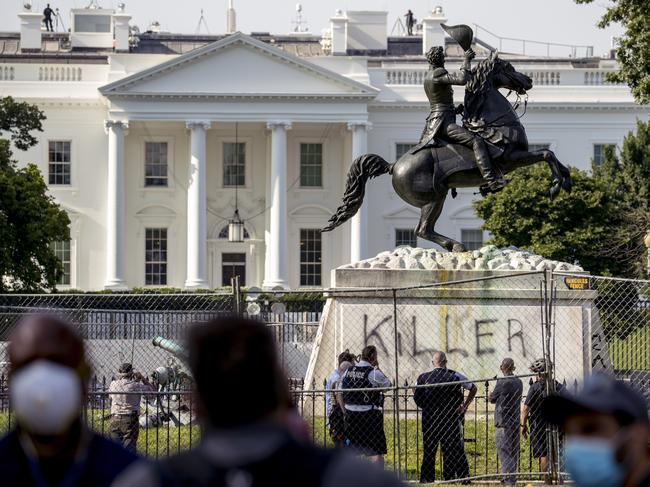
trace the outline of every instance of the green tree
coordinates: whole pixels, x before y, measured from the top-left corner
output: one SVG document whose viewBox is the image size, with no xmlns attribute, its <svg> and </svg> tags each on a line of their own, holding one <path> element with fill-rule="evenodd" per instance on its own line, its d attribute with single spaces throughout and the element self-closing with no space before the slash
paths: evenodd
<svg viewBox="0 0 650 487">
<path fill-rule="evenodd" d="M 641 104 L 650 104 L 650 8 L 647 0 L 611 0 L 606 12 L 601 19 L 598 25 L 602 29 L 613 23 L 620 23 L 625 29 L 625 34 L 619 39 L 619 43 L 616 49 L 616 56 L 620 67 L 619 71 L 608 75 L 609 80 L 615 82 L 622 82 L 628 84 L 637 102 Z M 591 3 L 595 0 L 575 0 L 576 3 Z"/>
<path fill-rule="evenodd" d="M 546 166 L 536 165 L 514 173 L 510 184 L 499 193 L 489 195 L 475 203 L 476 212 L 485 221 L 484 228 L 493 233 L 492 243 L 498 246 L 514 246 L 533 251 L 547 258 L 579 264 L 594 274 L 619 274 L 621 269 L 617 261 L 602 259 L 599 249 L 609 238 L 612 228 L 620 224 L 621 218 L 619 210 L 620 202 L 616 195 L 616 184 L 607 178 L 591 175 L 587 172 L 576 169 L 570 170 L 575 185 L 571 194 L 562 193 L 552 201 L 549 195 L 550 171 Z"/>
<path fill-rule="evenodd" d="M 48 194 L 48 189 L 37 167 L 32 164 L 20 169 L 13 157 L 11 142 L 18 150 L 26 150 L 39 142 L 32 132 L 42 131 L 42 122 L 45 118 L 44 114 L 35 106 L 5 97 L 0 100 L 0 135 L 9 138 L 0 138 L 0 292 L 13 291 L 38 291 L 54 289 L 57 280 L 63 271 L 62 264 L 51 249 L 51 243 L 69 239 L 69 219 L 66 212 L 61 209 Z"/>
<path fill-rule="evenodd" d="M 616 196 L 619 200 L 620 224 L 614 227 L 608 240 L 601 247 L 602 258 L 618 260 L 622 276 L 633 278 L 647 277 L 646 260 L 646 248 L 643 241 L 645 236 L 650 230 L 650 122 L 638 121 L 636 133 L 630 132 L 625 138 L 620 153 L 610 150 L 606 152 L 602 167 L 594 167 L 594 174 L 607 179 L 616 189 Z"/>
</svg>

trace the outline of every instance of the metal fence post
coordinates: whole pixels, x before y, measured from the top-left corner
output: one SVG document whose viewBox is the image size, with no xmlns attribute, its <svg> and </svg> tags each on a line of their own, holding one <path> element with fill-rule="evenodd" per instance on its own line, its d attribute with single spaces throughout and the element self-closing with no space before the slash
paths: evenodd
<svg viewBox="0 0 650 487">
<path fill-rule="evenodd" d="M 397 475 L 400 480 L 402 476 L 401 467 L 401 441 L 399 395 L 399 364 L 398 355 L 399 345 L 398 343 L 399 339 L 397 319 L 397 292 L 394 288 L 392 291 L 393 296 L 393 308 L 394 354 L 394 369 L 395 373 L 394 386 L 394 394 L 393 398 L 395 415 L 394 413 L 395 420 L 394 427 L 396 438 L 394 442 L 394 451 L 396 452 L 397 460 Z"/>
<path fill-rule="evenodd" d="M 545 270 L 544 293 L 544 319 L 543 330 L 545 370 L 545 383 L 546 397 L 556 393 L 554 368 L 554 350 L 553 309 L 555 293 L 553 274 L 552 270 Z M 548 450 L 548 467 L 549 471 L 545 474 L 549 476 L 551 482 L 556 483 L 560 483 L 559 472 L 559 433 L 557 428 L 547 423 L 546 427 Z"/>
</svg>

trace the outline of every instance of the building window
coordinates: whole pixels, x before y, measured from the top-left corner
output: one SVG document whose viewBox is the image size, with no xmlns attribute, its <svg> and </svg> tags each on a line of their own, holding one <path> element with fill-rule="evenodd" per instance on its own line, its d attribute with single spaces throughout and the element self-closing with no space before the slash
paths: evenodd
<svg viewBox="0 0 650 487">
<path fill-rule="evenodd" d="M 49 141 L 48 150 L 48 163 L 49 185 L 71 185 L 71 141 Z"/>
<path fill-rule="evenodd" d="M 415 144 L 409 143 L 395 143 L 396 160 L 398 160 L 412 148 Z"/>
<path fill-rule="evenodd" d="M 239 186 L 245 186 L 245 143 L 240 143 L 224 142 L 223 147 L 223 183 L 224 187 Z"/>
<path fill-rule="evenodd" d="M 480 229 L 461 229 L 461 241 L 467 250 L 476 250 L 480 249 L 483 245 L 483 231 Z"/>
<path fill-rule="evenodd" d="M 145 238 L 145 285 L 167 285 L 167 228 L 147 228 Z"/>
<path fill-rule="evenodd" d="M 322 187 L 322 175 L 323 145 L 320 143 L 300 143 L 300 183 L 301 187 Z"/>
<path fill-rule="evenodd" d="M 616 146 L 615 144 L 594 144 L 593 149 L 593 156 L 594 164 L 598 166 L 602 165 L 604 163 L 607 149 L 611 149 L 613 151 Z"/>
<path fill-rule="evenodd" d="M 300 286 L 321 286 L 322 267 L 321 263 L 322 257 L 322 250 L 321 229 L 300 229 Z"/>
<path fill-rule="evenodd" d="M 167 142 L 145 142 L 145 186 L 150 187 L 164 187 L 168 186 L 168 146 Z"/>
<path fill-rule="evenodd" d="M 550 148 L 550 143 L 531 143 L 533 144 L 529 144 L 528 148 L 529 152 L 531 152 L 539 150 L 549 150 Z"/>
<path fill-rule="evenodd" d="M 59 277 L 57 281 L 57 285 L 64 285 L 62 286 L 70 285 L 71 281 L 71 250 L 70 240 L 65 241 L 56 241 L 51 244 L 52 249 L 56 257 L 62 262 L 63 272 Z"/>
<path fill-rule="evenodd" d="M 417 238 L 413 229 L 395 229 L 395 246 L 404 246 L 417 247 Z"/>
<path fill-rule="evenodd" d="M 222 253 L 222 286 L 231 286 L 231 279 L 235 276 L 239 276 L 239 283 L 241 287 L 246 285 L 246 253 Z"/>
</svg>

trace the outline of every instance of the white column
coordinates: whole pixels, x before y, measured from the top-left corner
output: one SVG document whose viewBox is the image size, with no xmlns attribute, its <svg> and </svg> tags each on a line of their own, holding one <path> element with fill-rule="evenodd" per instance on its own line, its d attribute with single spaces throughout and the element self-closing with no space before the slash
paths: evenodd
<svg viewBox="0 0 650 487">
<path fill-rule="evenodd" d="M 350 262 L 356 262 L 367 258 L 367 201 L 364 200 L 363 204 L 357 213 L 351 220 L 350 243 Z M 362 155 L 367 153 L 367 130 L 371 127 L 368 122 L 350 122 L 347 127 L 352 133 L 352 160 Z M 366 191 L 365 200 L 368 196 Z"/>
<path fill-rule="evenodd" d="M 106 269 L 105 288 L 113 290 L 126 290 L 127 286 L 124 277 L 124 239 L 125 217 L 124 182 L 124 131 L 128 126 L 127 122 L 122 121 L 106 120 L 105 125 L 108 136 L 107 198 L 106 220 Z"/>
<path fill-rule="evenodd" d="M 270 202 L 266 202 L 270 207 L 270 214 L 269 231 L 266 246 L 266 266 L 267 273 L 264 278 L 263 286 L 269 288 L 277 286 L 287 287 L 288 274 L 287 269 L 287 215 L 286 202 L 287 180 L 287 131 L 292 127 L 290 122 L 268 122 L 267 127 L 272 133 L 271 168 L 271 193 Z"/>
<path fill-rule="evenodd" d="M 207 213 L 206 190 L 206 131 L 212 125 L 206 121 L 190 121 L 185 124 L 190 131 L 190 159 L 188 179 L 187 202 L 187 271 L 185 285 L 185 289 L 203 289 L 208 288 L 207 273 L 207 253 L 206 242 L 207 236 L 206 225 Z"/>
</svg>

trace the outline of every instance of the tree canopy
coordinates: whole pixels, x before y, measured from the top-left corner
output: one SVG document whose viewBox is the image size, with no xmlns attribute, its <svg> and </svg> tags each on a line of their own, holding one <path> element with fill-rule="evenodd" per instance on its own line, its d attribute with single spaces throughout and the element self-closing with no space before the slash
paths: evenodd
<svg viewBox="0 0 650 487">
<path fill-rule="evenodd" d="M 625 33 L 619 40 L 616 50 L 616 55 L 620 70 L 607 76 L 609 80 L 615 82 L 622 82 L 628 84 L 637 102 L 641 104 L 650 104 L 650 7 L 647 0 L 611 0 L 598 25 L 602 29 L 613 23 L 620 23 L 625 29 Z M 595 0 L 575 0 L 576 3 L 591 3 Z"/>
<path fill-rule="evenodd" d="M 0 138 L 0 292 L 13 291 L 31 292 L 53 289 L 63 270 L 62 264 L 50 246 L 53 242 L 68 240 L 70 221 L 66 212 L 59 207 L 48 193 L 48 188 L 37 166 L 33 164 L 20 168 L 13 158 L 12 143 L 18 150 L 26 150 L 39 143 L 34 133 L 42 130 L 42 122 L 46 116 L 35 106 L 7 97 L 0 99 L 0 135 L 6 138 Z"/>
<path fill-rule="evenodd" d="M 645 249 L 643 238 L 650 229 L 650 123 L 638 121 L 636 133 L 627 134 L 619 154 L 612 148 L 606 148 L 603 165 L 593 165 L 591 172 L 571 168 L 574 185 L 572 194 L 562 193 L 552 201 L 548 192 L 551 175 L 547 166 L 540 164 L 513 173 L 511 183 L 499 193 L 489 195 L 475 204 L 478 215 L 485 220 L 484 228 L 493 234 L 493 243 L 500 246 L 512 245 L 531 250 L 548 258 L 579 264 L 594 274 L 636 278 L 645 276 Z"/>
</svg>

